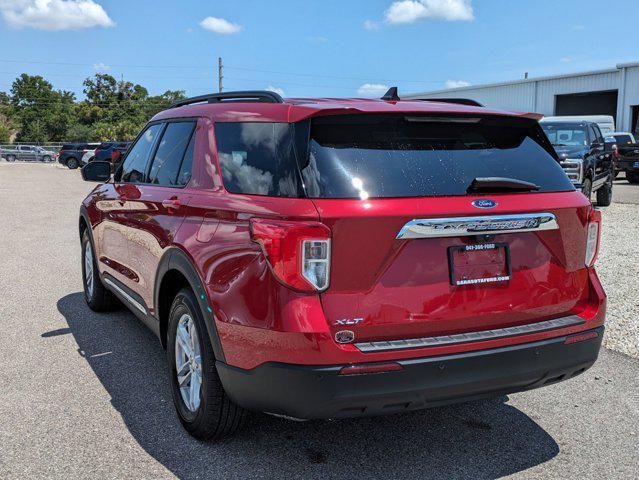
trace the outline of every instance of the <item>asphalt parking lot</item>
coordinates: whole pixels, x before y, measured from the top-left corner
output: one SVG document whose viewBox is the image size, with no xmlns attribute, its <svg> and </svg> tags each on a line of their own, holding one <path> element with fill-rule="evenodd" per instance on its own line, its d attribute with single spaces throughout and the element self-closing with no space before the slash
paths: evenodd
<svg viewBox="0 0 639 480">
<path fill-rule="evenodd" d="M 347 478 L 351 479 L 432 478 L 639 478 L 639 360 L 605 348 L 594 368 L 574 379 L 542 389 L 501 398 L 400 415 L 368 419 L 298 423 L 265 416 L 256 416 L 249 427 L 232 439 L 219 444 L 197 442 L 183 431 L 176 417 L 165 377 L 165 354 L 156 338 L 128 311 L 97 315 L 86 307 L 82 294 L 77 218 L 79 204 L 92 185 L 81 182 L 79 172 L 42 164 L 0 164 L 0 261 L 0 318 L 3 328 L 0 349 L 0 478 L 64 477 L 69 478 Z M 630 186 L 619 178 L 615 200 L 639 204 L 639 186 Z"/>
</svg>

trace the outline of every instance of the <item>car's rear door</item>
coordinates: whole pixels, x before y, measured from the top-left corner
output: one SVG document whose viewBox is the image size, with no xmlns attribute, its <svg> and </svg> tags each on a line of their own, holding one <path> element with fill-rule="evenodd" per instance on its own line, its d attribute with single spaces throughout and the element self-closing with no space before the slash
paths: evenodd
<svg viewBox="0 0 639 480">
<path fill-rule="evenodd" d="M 33 161 L 36 159 L 35 152 L 33 148 L 34 147 L 26 146 L 20 146 L 19 149 L 19 155 L 21 160 L 26 161 Z"/>
<path fill-rule="evenodd" d="M 360 342 L 435 336 L 494 329 L 560 317 L 574 311 L 588 294 L 587 272 L 584 266 L 588 201 L 575 190 L 561 169 L 539 127 L 532 120 L 470 117 L 434 118 L 403 116 L 345 116 L 316 118 L 311 125 L 309 153 L 302 170 L 305 185 L 318 210 L 322 222 L 332 229 L 330 286 L 321 296 L 323 308 L 333 333 L 347 328 Z M 516 191 L 517 183 L 501 185 L 497 176 L 536 184 L 540 190 Z M 475 178 L 483 181 L 484 191 L 468 191 Z"/>
</svg>

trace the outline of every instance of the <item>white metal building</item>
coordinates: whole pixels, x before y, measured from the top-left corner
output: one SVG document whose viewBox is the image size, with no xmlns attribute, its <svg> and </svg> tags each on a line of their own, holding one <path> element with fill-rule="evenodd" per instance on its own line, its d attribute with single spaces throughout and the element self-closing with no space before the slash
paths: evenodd
<svg viewBox="0 0 639 480">
<path fill-rule="evenodd" d="M 612 115 L 615 119 L 617 131 L 630 131 L 639 135 L 639 63 L 619 64 L 611 69 L 578 73 L 565 75 L 525 79 L 516 81 L 472 86 L 406 95 L 400 95 L 404 98 L 469 98 L 477 101 L 488 107 L 500 109 L 541 113 L 547 116 L 556 115 Z"/>
</svg>

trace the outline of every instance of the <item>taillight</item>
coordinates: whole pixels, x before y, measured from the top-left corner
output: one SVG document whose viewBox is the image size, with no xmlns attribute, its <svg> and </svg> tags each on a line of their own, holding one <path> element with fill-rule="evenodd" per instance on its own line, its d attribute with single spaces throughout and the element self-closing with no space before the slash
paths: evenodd
<svg viewBox="0 0 639 480">
<path fill-rule="evenodd" d="M 589 267 L 593 266 L 597 259 L 600 238 L 601 222 L 601 212 L 592 208 L 590 214 L 587 229 L 587 238 L 585 256 L 585 265 Z"/>
<path fill-rule="evenodd" d="M 296 290 L 305 292 L 322 291 L 328 287 L 330 279 L 330 229 L 320 222 L 286 221 L 251 218 L 250 223 L 250 229 L 251 239 L 259 244 L 276 277 L 284 284 Z"/>
</svg>

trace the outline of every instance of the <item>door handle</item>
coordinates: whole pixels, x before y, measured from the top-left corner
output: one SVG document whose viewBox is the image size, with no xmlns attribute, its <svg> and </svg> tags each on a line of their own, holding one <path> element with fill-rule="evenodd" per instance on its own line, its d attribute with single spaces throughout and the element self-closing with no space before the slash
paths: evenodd
<svg viewBox="0 0 639 480">
<path fill-rule="evenodd" d="M 163 208 L 164 207 L 171 210 L 171 208 L 175 209 L 179 208 L 181 205 L 180 199 L 176 197 L 171 197 L 173 198 L 166 199 L 162 201 Z"/>
</svg>

